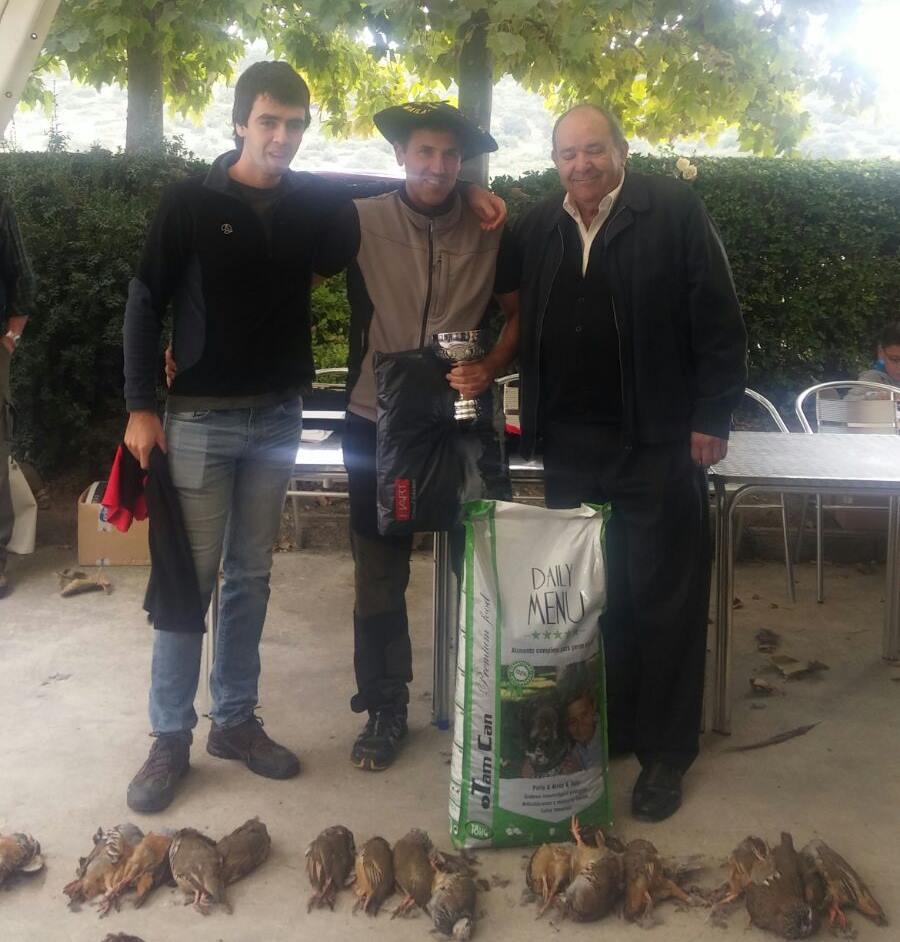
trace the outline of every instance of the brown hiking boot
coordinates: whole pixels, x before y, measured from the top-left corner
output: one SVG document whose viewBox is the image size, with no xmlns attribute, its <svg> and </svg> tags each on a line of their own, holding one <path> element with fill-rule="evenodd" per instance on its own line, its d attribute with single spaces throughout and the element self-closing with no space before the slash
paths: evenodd
<svg viewBox="0 0 900 942">
<path fill-rule="evenodd" d="M 154 738 L 148 758 L 129 784 L 127 792 L 127 804 L 134 811 L 149 813 L 164 810 L 172 802 L 179 782 L 189 771 L 190 740 L 178 734 L 160 734 Z"/>
<path fill-rule="evenodd" d="M 297 756 L 284 747 L 276 743 L 264 732 L 262 720 L 258 717 L 254 716 L 235 726 L 224 729 L 213 723 L 208 737 L 207 746 L 208 753 L 216 757 L 243 761 L 250 770 L 259 775 L 274 779 L 286 779 L 296 776 L 300 770 L 300 764 Z"/>
</svg>

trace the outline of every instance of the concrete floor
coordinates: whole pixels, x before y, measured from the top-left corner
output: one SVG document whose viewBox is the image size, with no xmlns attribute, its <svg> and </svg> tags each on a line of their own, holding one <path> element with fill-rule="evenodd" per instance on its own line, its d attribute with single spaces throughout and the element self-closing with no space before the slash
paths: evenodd
<svg viewBox="0 0 900 942">
<path fill-rule="evenodd" d="M 410 594 L 417 675 L 412 694 L 411 739 L 398 765 L 381 775 L 363 774 L 350 766 L 347 753 L 360 723 L 350 712 L 352 572 L 347 554 L 309 551 L 277 555 L 263 654 L 262 714 L 272 735 L 300 752 L 304 773 L 290 782 L 262 781 L 237 764 L 211 758 L 203 749 L 208 722 L 201 719 L 193 754 L 193 770 L 172 808 L 155 817 L 133 815 L 125 805 L 125 785 L 147 754 L 146 691 L 151 635 L 139 611 L 147 570 L 109 569 L 113 594 L 59 598 L 55 571 L 75 564 L 71 550 L 47 549 L 13 563 L 14 591 L 0 606 L 0 831 L 31 831 L 45 848 L 46 870 L 0 894 L 0 940 L 98 942 L 110 931 L 131 932 L 150 942 L 264 942 L 347 939 L 351 930 L 390 940 L 425 939 L 431 924 L 423 914 L 407 921 L 351 916 L 352 894 L 342 893 L 336 911 L 305 912 L 304 847 L 323 826 L 340 821 L 353 829 L 359 842 L 378 832 L 393 841 L 413 825 L 425 828 L 439 844 L 447 848 L 447 788 L 450 735 L 430 727 L 430 559 L 418 554 Z M 633 758 L 613 763 L 612 778 L 618 830 L 627 838 L 648 837 L 667 855 L 705 854 L 724 859 L 739 840 L 752 831 L 775 841 L 781 829 L 791 829 L 798 844 L 821 835 L 854 862 L 890 914 L 900 925 L 900 670 L 879 660 L 883 569 L 828 568 L 826 605 L 814 604 L 812 566 L 799 567 L 799 602 L 786 603 L 780 564 L 770 563 L 740 567 L 734 730 L 731 739 L 710 733 L 686 784 L 685 806 L 672 820 L 652 827 L 630 820 L 627 804 L 637 765 Z M 175 890 L 160 888 L 142 910 L 124 909 L 100 922 L 91 907 L 71 913 L 61 892 L 96 828 L 134 819 L 142 828 L 193 826 L 219 836 L 257 814 L 273 834 L 273 853 L 264 867 L 229 892 L 235 914 L 204 917 L 181 905 Z M 481 875 L 511 881 L 482 894 L 479 938 L 545 938 L 560 930 L 574 938 L 638 939 L 643 930 L 612 917 L 598 926 L 534 922 L 534 908 L 520 905 L 525 850 L 481 853 Z M 763 626 L 782 632 L 784 651 L 825 661 L 831 669 L 814 678 L 787 683 L 770 676 L 779 693 L 763 701 L 749 698 L 747 679 L 765 659 L 756 653 L 752 635 Z M 707 923 L 704 911 L 680 912 L 668 903 L 658 909 L 662 940 L 747 939 L 744 912 L 735 912 L 726 931 Z M 727 750 L 812 721 L 820 724 L 804 737 L 755 752 Z M 860 940 L 900 940 L 900 928 L 879 929 L 854 915 Z"/>
</svg>

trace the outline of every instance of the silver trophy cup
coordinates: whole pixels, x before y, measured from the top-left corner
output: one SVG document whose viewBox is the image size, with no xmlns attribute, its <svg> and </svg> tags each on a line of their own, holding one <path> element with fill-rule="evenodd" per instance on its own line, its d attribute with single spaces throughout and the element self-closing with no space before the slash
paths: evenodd
<svg viewBox="0 0 900 942">
<path fill-rule="evenodd" d="M 452 365 L 473 362 L 483 359 L 488 351 L 488 332 L 484 330 L 470 330 L 468 331 L 444 332 L 432 334 L 432 345 L 439 357 Z M 473 421 L 478 415 L 478 401 L 464 399 L 461 394 L 454 407 L 454 415 L 457 422 Z"/>
</svg>

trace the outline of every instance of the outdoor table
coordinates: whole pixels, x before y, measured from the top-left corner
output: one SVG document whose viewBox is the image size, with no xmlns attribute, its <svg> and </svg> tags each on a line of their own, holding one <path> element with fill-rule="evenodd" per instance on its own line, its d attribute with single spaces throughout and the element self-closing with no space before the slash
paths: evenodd
<svg viewBox="0 0 900 942">
<path fill-rule="evenodd" d="M 727 457 L 709 470 L 716 494 L 716 563 L 715 570 L 716 604 L 710 685 L 711 691 L 712 729 L 722 733 L 731 732 L 731 672 L 733 629 L 734 535 L 735 507 L 748 495 L 759 492 L 796 493 L 822 492 L 851 495 L 888 495 L 889 510 L 884 621 L 882 655 L 891 662 L 900 658 L 900 580 L 897 572 L 900 549 L 900 437 L 887 435 L 785 434 L 778 432 L 734 432 L 731 437 Z"/>
</svg>

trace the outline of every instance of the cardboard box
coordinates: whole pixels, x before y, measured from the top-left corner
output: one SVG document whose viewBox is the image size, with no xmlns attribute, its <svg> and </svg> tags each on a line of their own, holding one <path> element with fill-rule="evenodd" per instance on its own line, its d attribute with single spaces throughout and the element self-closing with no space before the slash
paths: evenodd
<svg viewBox="0 0 900 942">
<path fill-rule="evenodd" d="M 127 532 L 122 533 L 106 520 L 106 510 L 101 504 L 106 486 L 105 480 L 91 484 L 80 496 L 77 507 L 78 563 L 83 566 L 148 565 L 150 561 L 148 532 L 148 520 L 134 521 Z"/>
</svg>

